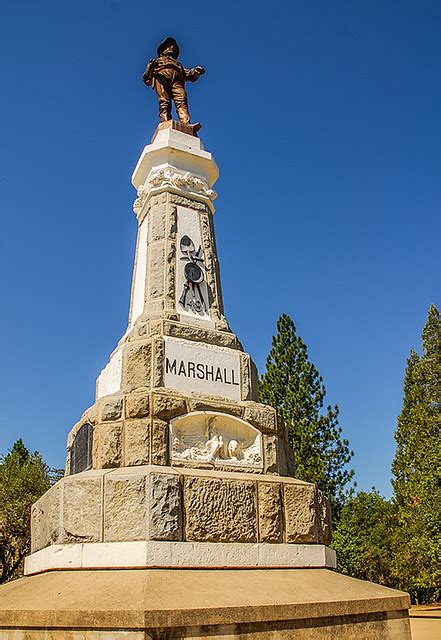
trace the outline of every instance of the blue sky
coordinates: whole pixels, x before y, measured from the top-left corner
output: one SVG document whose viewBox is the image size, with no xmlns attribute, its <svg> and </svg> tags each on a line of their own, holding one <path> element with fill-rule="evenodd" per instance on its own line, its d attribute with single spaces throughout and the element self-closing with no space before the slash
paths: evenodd
<svg viewBox="0 0 441 640">
<path fill-rule="evenodd" d="M 290 313 L 328 387 L 327 402 L 340 404 L 342 426 L 356 454 L 352 462 L 360 489 L 375 486 L 388 495 L 396 418 L 401 406 L 403 373 L 409 349 L 418 345 L 430 302 L 439 303 L 441 48 L 441 4 L 437 2 L 259 2 L 152 2 L 128 1 L 3 1 L 0 33 L 2 101 L 0 105 L 0 208 L 2 219 L 0 242 L 3 311 L 0 317 L 2 339 L 0 452 L 5 452 L 19 436 L 54 466 L 63 466 L 67 431 L 93 399 L 95 379 L 125 329 L 136 231 L 130 176 L 141 151 L 157 126 L 156 99 L 140 80 L 146 62 L 166 34 L 179 39 L 184 64 L 206 66 L 207 74 L 189 89 L 192 118 L 203 123 L 201 137 L 221 168 L 215 218 L 227 318 L 262 372 L 278 315 Z"/>
</svg>

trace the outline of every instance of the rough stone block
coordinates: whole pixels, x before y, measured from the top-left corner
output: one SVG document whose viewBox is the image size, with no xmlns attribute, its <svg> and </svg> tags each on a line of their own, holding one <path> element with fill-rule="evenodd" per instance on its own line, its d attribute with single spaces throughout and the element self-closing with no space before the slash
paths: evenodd
<svg viewBox="0 0 441 640">
<path fill-rule="evenodd" d="M 282 520 L 281 497 L 280 484 L 276 483 L 262 482 L 258 482 L 258 500 L 259 522 L 259 542 L 282 542 Z"/>
<path fill-rule="evenodd" d="M 185 540 L 192 541 L 227 542 L 252 542 L 257 541 L 256 491 L 254 482 L 246 480 L 229 480 L 217 478 L 201 477 L 184 477 L 185 532 Z"/>
<path fill-rule="evenodd" d="M 298 485 L 284 483 L 284 509 L 286 532 L 286 543 L 313 543 L 317 542 L 316 512 L 315 495 L 315 487 L 312 485 Z"/>
<path fill-rule="evenodd" d="M 259 390 L 259 376 L 257 368 L 253 360 L 250 357 L 250 400 L 258 402 Z"/>
<path fill-rule="evenodd" d="M 224 402 L 216 400 L 210 401 L 198 398 L 189 400 L 189 406 L 191 411 L 216 411 L 236 416 L 241 418 L 244 410 L 242 405 L 236 402 Z"/>
<path fill-rule="evenodd" d="M 155 339 L 153 343 L 154 348 L 153 349 L 153 363 L 153 370 L 151 378 L 153 383 L 152 386 L 156 388 L 164 386 L 164 341 L 161 337 L 160 339 Z"/>
<path fill-rule="evenodd" d="M 94 424 L 97 420 L 97 408 L 96 404 L 93 404 L 92 406 L 85 410 L 81 417 L 80 422 L 82 424 L 86 423 L 84 422 L 89 422 L 90 424 Z"/>
<path fill-rule="evenodd" d="M 102 510 L 101 489 L 102 475 L 95 472 L 86 472 L 78 474 L 63 479 L 63 513 L 61 542 L 99 542 L 102 538 L 101 530 Z"/>
<path fill-rule="evenodd" d="M 262 431 L 276 431 L 277 425 L 277 415 L 276 410 L 269 406 L 252 402 L 248 402 L 244 414 L 244 419 L 248 421 Z"/>
<path fill-rule="evenodd" d="M 278 444 L 278 436 L 275 434 L 263 434 L 262 438 L 263 442 L 264 462 L 264 473 L 279 473 Z"/>
<path fill-rule="evenodd" d="M 140 540 L 146 539 L 146 510 L 145 475 L 129 474 L 110 473 L 105 477 L 104 500 L 104 542 Z"/>
<path fill-rule="evenodd" d="M 61 531 L 60 527 L 61 523 L 60 503 L 62 480 L 52 487 L 32 506 L 31 515 L 31 549 L 33 553 L 51 544 L 55 544 L 59 542 Z"/>
<path fill-rule="evenodd" d="M 127 419 L 124 424 L 124 466 L 135 466 L 148 464 L 150 460 L 150 437 L 151 439 L 150 419 Z"/>
<path fill-rule="evenodd" d="M 214 345 L 228 347 L 240 350 L 242 347 L 236 336 L 233 333 L 225 331 L 217 331 L 211 330 L 176 322 L 166 322 L 164 325 L 164 335 L 191 340 L 197 342 L 205 342 Z"/>
<path fill-rule="evenodd" d="M 150 298 L 156 298 L 164 295 L 164 271 L 165 249 L 163 240 L 151 244 L 149 249 L 150 253 L 149 269 L 148 273 L 149 289 L 149 294 Z"/>
<path fill-rule="evenodd" d="M 166 205 L 157 205 L 152 208 L 150 214 L 151 240 L 154 241 L 161 239 L 165 237 L 166 225 Z"/>
<path fill-rule="evenodd" d="M 125 354 L 123 372 L 123 384 L 127 390 L 132 390 L 141 387 L 149 387 L 151 378 L 151 346 L 150 341 L 132 344 Z"/>
<path fill-rule="evenodd" d="M 168 452 L 168 425 L 166 422 L 159 420 L 153 420 L 151 430 L 152 433 L 151 438 L 151 464 L 158 465 L 167 465 L 169 457 Z"/>
<path fill-rule="evenodd" d="M 329 500 L 326 497 L 320 490 L 316 490 L 317 525 L 318 531 L 318 542 L 329 546 L 332 538 L 332 530 L 331 507 Z"/>
<path fill-rule="evenodd" d="M 100 469 L 117 467 L 121 466 L 122 458 L 122 422 L 104 423 L 97 426 L 94 431 L 94 440 L 93 444 L 94 452 L 94 468 Z"/>
<path fill-rule="evenodd" d="M 187 405 L 184 397 L 167 392 L 163 394 L 153 393 L 152 396 L 152 401 L 153 407 L 152 414 L 156 417 L 163 419 L 168 419 L 187 413 Z"/>
<path fill-rule="evenodd" d="M 166 284 L 166 295 L 168 299 L 170 309 L 174 308 L 175 290 L 175 282 L 176 274 L 175 276 L 176 262 L 176 245 L 174 242 L 170 242 L 167 248 L 167 261 Z"/>
<path fill-rule="evenodd" d="M 251 400 L 251 389 L 250 366 L 250 357 L 246 354 L 242 353 L 241 356 L 241 368 L 240 366 L 241 374 L 241 400 Z"/>
<path fill-rule="evenodd" d="M 101 402 L 101 421 L 114 421 L 120 419 L 122 414 L 122 398 L 119 394 L 115 396 L 110 396 L 105 399 Z"/>
<path fill-rule="evenodd" d="M 125 399 L 125 413 L 126 417 L 131 418 L 140 418 L 149 416 L 150 404 L 150 398 L 148 393 L 144 391 L 145 392 L 133 392 L 127 395 Z"/>
<path fill-rule="evenodd" d="M 153 473 L 149 477 L 149 539 L 155 540 L 182 541 L 182 522 L 183 518 L 181 489 L 179 476 Z"/>
</svg>

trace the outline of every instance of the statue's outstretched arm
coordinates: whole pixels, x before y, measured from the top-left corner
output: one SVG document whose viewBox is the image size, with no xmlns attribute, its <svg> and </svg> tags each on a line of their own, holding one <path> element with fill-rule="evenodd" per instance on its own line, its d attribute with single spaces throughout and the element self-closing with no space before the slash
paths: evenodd
<svg viewBox="0 0 441 640">
<path fill-rule="evenodd" d="M 200 66 L 196 66 L 195 68 L 191 69 L 184 68 L 185 80 L 193 82 L 197 81 L 201 75 L 205 74 L 205 70 L 204 68 Z"/>
</svg>

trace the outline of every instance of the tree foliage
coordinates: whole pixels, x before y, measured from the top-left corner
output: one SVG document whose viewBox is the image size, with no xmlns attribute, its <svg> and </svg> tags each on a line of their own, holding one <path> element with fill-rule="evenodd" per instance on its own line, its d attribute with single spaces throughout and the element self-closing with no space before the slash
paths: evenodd
<svg viewBox="0 0 441 640">
<path fill-rule="evenodd" d="M 21 574 L 24 557 L 29 552 L 30 544 L 30 513 L 31 505 L 50 487 L 52 479 L 49 469 L 38 452 L 30 453 L 20 438 L 15 443 L 9 453 L 5 456 L 0 457 L 0 584 Z"/>
<path fill-rule="evenodd" d="M 277 333 L 272 340 L 272 347 L 266 362 L 266 373 L 261 377 L 260 392 L 260 400 L 276 408 L 287 428 L 289 441 L 294 457 L 296 477 L 317 484 L 331 500 L 334 516 L 337 516 L 347 494 L 347 486 L 355 473 L 345 467 L 353 455 L 347 439 L 342 438 L 342 430 L 338 423 L 339 410 L 337 406 L 327 406 L 324 410 L 324 401 L 326 392 L 323 380 L 315 366 L 309 360 L 306 346 L 296 331 L 293 320 L 287 315 L 282 315 L 277 322 Z"/>
<path fill-rule="evenodd" d="M 441 544 L 440 434 L 441 416 L 441 321 L 439 311 L 432 304 L 422 333 L 423 351 L 421 356 L 413 349 L 408 359 L 404 380 L 403 403 L 395 436 L 397 447 L 392 467 L 394 495 L 390 501 L 386 501 L 374 490 L 369 493 L 361 492 L 347 502 L 333 536 L 333 545 L 337 552 L 338 570 L 359 578 L 365 578 L 410 592 L 413 601 L 417 603 L 433 602 L 439 598 Z"/>
<path fill-rule="evenodd" d="M 383 497 L 374 489 L 370 492 L 360 492 L 350 498 L 343 507 L 340 519 L 333 534 L 332 545 L 337 554 L 338 564 L 338 570 L 345 574 L 372 581 L 385 585 L 392 586 L 394 582 L 391 566 L 391 546 L 392 538 L 391 534 L 395 525 L 395 517 L 393 505 Z"/>
<path fill-rule="evenodd" d="M 416 601 L 431 600 L 437 592 L 441 579 L 438 562 L 441 555 L 441 478 L 440 474 L 441 460 L 440 432 L 441 420 L 441 318 L 438 310 L 433 304 L 429 310 L 427 321 L 422 333 L 422 356 L 412 349 L 405 371 L 403 404 L 395 436 L 397 447 L 392 467 L 394 494 L 398 527 L 397 537 L 395 542 L 394 569 L 400 586 L 411 592 Z"/>
</svg>

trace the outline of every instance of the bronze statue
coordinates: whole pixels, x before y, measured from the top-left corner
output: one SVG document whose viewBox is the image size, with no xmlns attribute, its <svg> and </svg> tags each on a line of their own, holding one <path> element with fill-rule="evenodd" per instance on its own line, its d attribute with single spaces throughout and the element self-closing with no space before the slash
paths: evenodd
<svg viewBox="0 0 441 640">
<path fill-rule="evenodd" d="M 181 123 L 193 127 L 194 133 L 201 128 L 200 123 L 190 124 L 187 95 L 185 88 L 185 81 L 195 82 L 205 73 L 205 69 L 200 66 L 190 69 L 185 68 L 177 59 L 179 55 L 179 45 L 173 37 L 167 37 L 157 48 L 157 59 L 152 59 L 148 62 L 146 70 L 143 75 L 143 80 L 146 85 L 156 89 L 159 106 L 159 116 L 161 122 L 171 120 L 172 99 L 174 101 L 177 114 Z"/>
</svg>

